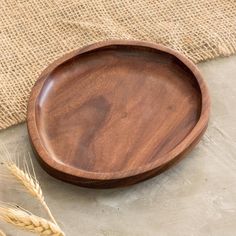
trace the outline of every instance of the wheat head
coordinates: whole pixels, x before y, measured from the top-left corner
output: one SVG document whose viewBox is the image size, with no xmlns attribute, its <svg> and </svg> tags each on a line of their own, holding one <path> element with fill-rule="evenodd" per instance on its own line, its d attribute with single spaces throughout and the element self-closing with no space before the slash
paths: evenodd
<svg viewBox="0 0 236 236">
<path fill-rule="evenodd" d="M 7 167 L 8 169 L 11 173 L 13 175 L 22 183 L 32 196 L 36 197 L 40 202 L 44 202 L 44 198 L 41 187 L 40 186 L 37 180 L 33 179 L 30 175 L 22 170 L 13 163 L 12 164 L 8 164 Z"/>
<path fill-rule="evenodd" d="M 19 159 L 18 162 L 15 158 L 13 159 L 10 155 L 7 149 L 4 146 L 5 158 L 2 158 L 2 162 L 6 165 L 5 166 L 8 170 L 28 191 L 31 195 L 37 198 L 40 202 L 44 202 L 44 198 L 42 190 L 36 177 L 36 176 L 32 162 L 32 161 L 29 155 L 29 158 L 31 162 L 31 167 L 33 171 L 32 175 L 29 166 L 26 161 L 24 157 L 23 160 L 23 165 L 24 163 L 22 170 L 19 166 Z"/>
<path fill-rule="evenodd" d="M 24 160 L 24 165 L 22 170 L 17 163 L 17 160 L 13 161 L 8 151 L 4 147 L 6 157 L 3 161 L 6 167 L 9 171 L 18 181 L 20 183 L 25 187 L 32 196 L 38 199 L 47 212 L 52 221 L 56 224 L 58 224 L 57 223 L 50 210 L 44 198 L 43 192 L 38 181 L 35 173 L 34 168 L 30 155 L 29 154 L 29 158 L 31 165 L 31 172 L 30 170 L 29 163 L 28 165 L 25 159 Z"/>
<path fill-rule="evenodd" d="M 4 204 L 0 205 L 0 218 L 6 222 L 18 227 L 19 228 L 33 233 L 37 233 L 38 235 L 45 236 L 64 236 L 64 234 L 59 227 L 55 224 L 43 218 L 37 216 L 31 213 L 20 208 L 15 207 L 8 205 L 2 205 Z"/>
</svg>

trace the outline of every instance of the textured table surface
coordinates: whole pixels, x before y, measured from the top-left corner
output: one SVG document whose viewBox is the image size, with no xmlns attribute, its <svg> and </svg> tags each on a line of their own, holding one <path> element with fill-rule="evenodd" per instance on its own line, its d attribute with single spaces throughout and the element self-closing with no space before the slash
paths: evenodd
<svg viewBox="0 0 236 236">
<path fill-rule="evenodd" d="M 37 175 L 44 191 L 47 202 L 58 221 L 68 236 L 158 236 L 236 236 L 236 124 L 236 56 L 199 64 L 200 68 L 208 85 L 212 102 L 212 107 L 210 123 L 207 131 L 199 144 L 184 160 L 174 167 L 160 175 L 147 181 L 128 188 L 105 190 L 95 190 L 82 188 L 61 182 L 47 175 L 39 166 L 32 155 Z M 27 135 L 26 125 L 22 124 L 0 132 L 0 144 L 4 144 L 13 155 L 16 151 L 21 156 L 31 151 Z M 45 214 L 39 205 L 18 189 L 12 189 L 10 183 L 6 184 L 0 183 L 0 199 L 17 203 L 37 214 Z M 10 236 L 18 236 L 30 235 L 0 223 L 0 228 L 4 229 Z M 6 181 L 1 178 L 0 182 Z"/>
</svg>

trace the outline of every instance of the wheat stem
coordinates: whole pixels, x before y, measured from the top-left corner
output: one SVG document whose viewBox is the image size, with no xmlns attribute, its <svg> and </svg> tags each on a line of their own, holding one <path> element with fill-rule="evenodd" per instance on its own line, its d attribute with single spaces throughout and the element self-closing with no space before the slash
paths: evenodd
<svg viewBox="0 0 236 236">
<path fill-rule="evenodd" d="M 45 201 L 40 203 L 42 203 L 42 205 L 46 211 L 52 221 L 57 225 L 58 225 L 58 224 L 51 212 L 51 211 Z"/>
</svg>

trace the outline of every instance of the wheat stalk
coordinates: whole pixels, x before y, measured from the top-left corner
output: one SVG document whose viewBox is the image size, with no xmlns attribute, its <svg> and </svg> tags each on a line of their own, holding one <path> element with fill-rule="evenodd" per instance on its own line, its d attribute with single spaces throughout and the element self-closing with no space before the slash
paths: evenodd
<svg viewBox="0 0 236 236">
<path fill-rule="evenodd" d="M 6 236 L 6 235 L 0 228 L 0 236 Z"/>
<path fill-rule="evenodd" d="M 18 227 L 18 228 L 34 233 L 36 233 L 42 236 L 64 236 L 64 234 L 59 227 L 55 224 L 49 221 L 35 215 L 27 211 L 16 206 L 10 206 L 12 205 L 2 203 L 1 205 L 0 203 L 0 218 L 6 222 Z"/>
</svg>

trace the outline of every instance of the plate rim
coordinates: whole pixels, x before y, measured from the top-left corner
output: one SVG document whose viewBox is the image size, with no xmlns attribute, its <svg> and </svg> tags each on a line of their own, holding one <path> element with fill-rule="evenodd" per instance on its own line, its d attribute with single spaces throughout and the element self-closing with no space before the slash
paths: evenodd
<svg viewBox="0 0 236 236">
<path fill-rule="evenodd" d="M 139 176 L 152 171 L 158 170 L 163 167 L 188 150 L 195 141 L 202 136 L 208 124 L 210 112 L 210 99 L 208 90 L 203 78 L 199 70 L 195 64 L 179 52 L 168 47 L 158 44 L 149 42 L 133 40 L 110 40 L 106 41 L 101 41 L 70 52 L 53 62 L 41 73 L 31 91 L 27 108 L 27 126 L 30 140 L 37 155 L 40 156 L 40 162 L 52 170 L 63 175 L 68 176 L 86 181 L 95 180 L 95 181 L 118 180 L 129 178 L 135 176 Z M 111 172 L 92 172 L 69 166 L 64 163 L 51 158 L 50 155 L 42 143 L 40 138 L 36 123 L 35 108 L 37 98 L 47 78 L 47 75 L 53 71 L 57 66 L 69 60 L 75 56 L 100 48 L 111 46 L 120 46 L 118 45 L 134 46 L 138 46 L 150 48 L 167 53 L 175 57 L 185 65 L 193 74 L 199 86 L 201 93 L 201 113 L 198 121 L 194 127 L 188 135 L 174 148 L 172 150 L 156 160 L 152 162 L 131 170 Z M 61 178 L 65 180 L 67 178 Z"/>
</svg>

